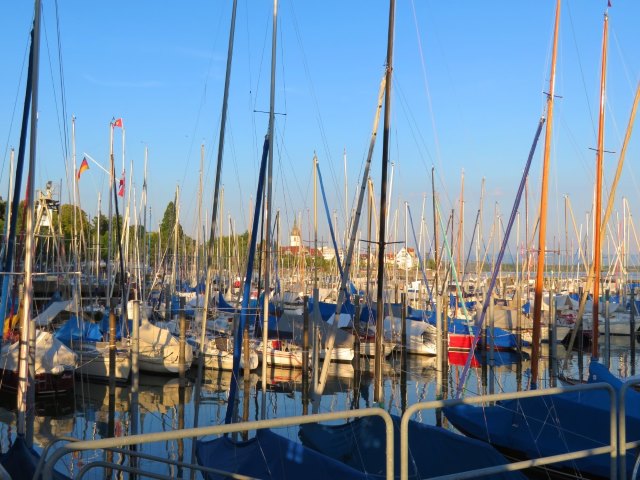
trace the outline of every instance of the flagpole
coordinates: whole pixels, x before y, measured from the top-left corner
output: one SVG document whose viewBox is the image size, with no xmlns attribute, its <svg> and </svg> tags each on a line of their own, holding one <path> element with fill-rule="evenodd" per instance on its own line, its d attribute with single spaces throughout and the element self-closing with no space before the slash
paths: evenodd
<svg viewBox="0 0 640 480">
<path fill-rule="evenodd" d="M 105 299 L 106 304 L 105 307 L 110 309 L 111 307 L 110 303 L 112 294 L 112 271 L 111 264 L 112 250 L 113 214 L 112 207 L 113 203 L 111 193 L 111 191 L 114 187 L 115 177 L 114 154 L 113 147 L 114 127 L 114 123 L 110 121 L 110 152 L 109 156 L 110 160 L 109 185 L 107 199 L 108 197 L 108 239 L 107 262 L 107 289 Z"/>
<path fill-rule="evenodd" d="M 76 209 L 78 193 L 78 177 L 76 167 L 76 156 L 75 133 L 75 116 L 72 115 L 72 166 L 74 174 L 73 179 L 73 235 L 72 246 L 74 254 L 78 256 L 77 241 L 77 213 Z"/>
<path fill-rule="evenodd" d="M 95 159 L 85 152 L 83 152 L 83 157 L 88 159 L 91 161 L 108 175 L 111 175 L 111 172 L 108 170 L 95 160 Z M 113 132 L 110 134 L 113 135 Z M 109 154 L 112 155 L 112 154 L 113 153 Z"/>
</svg>

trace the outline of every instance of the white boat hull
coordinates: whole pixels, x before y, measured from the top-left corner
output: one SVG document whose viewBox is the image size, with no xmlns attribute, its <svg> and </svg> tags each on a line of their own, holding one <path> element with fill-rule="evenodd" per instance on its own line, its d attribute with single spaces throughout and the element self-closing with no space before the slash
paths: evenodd
<svg viewBox="0 0 640 480">
<path fill-rule="evenodd" d="M 76 374 L 88 376 L 99 380 L 108 381 L 110 377 L 110 373 L 109 344 L 105 342 L 98 342 L 94 345 L 87 344 L 82 348 L 74 350 L 78 358 L 78 365 L 76 369 Z M 115 373 L 114 375 L 116 382 L 123 383 L 128 381 L 131 368 L 130 349 L 118 343 L 115 358 Z"/>
</svg>

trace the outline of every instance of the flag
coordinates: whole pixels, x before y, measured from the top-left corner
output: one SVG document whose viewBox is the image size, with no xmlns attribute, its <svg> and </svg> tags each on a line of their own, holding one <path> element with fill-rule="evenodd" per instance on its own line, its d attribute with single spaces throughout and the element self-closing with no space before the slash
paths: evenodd
<svg viewBox="0 0 640 480">
<path fill-rule="evenodd" d="M 123 126 L 122 118 L 117 118 L 119 119 L 114 120 L 112 124 L 114 128 L 115 127 L 119 127 L 122 128 Z"/>
<path fill-rule="evenodd" d="M 77 179 L 79 180 L 81 176 L 81 175 L 84 171 L 89 169 L 89 166 L 86 158 L 83 158 L 77 173 Z"/>
<path fill-rule="evenodd" d="M 611 0 L 608 0 L 608 7 L 612 7 Z"/>
<path fill-rule="evenodd" d="M 123 171 L 121 179 L 119 181 L 119 188 L 117 196 L 124 197 L 125 191 L 125 174 Z"/>
</svg>

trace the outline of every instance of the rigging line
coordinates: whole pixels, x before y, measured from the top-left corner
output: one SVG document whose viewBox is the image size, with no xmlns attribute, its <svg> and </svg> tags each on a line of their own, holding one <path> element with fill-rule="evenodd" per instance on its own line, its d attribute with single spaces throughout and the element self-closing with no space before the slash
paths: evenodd
<svg viewBox="0 0 640 480">
<path fill-rule="evenodd" d="M 571 36 L 573 40 L 576 52 L 576 55 L 583 87 L 583 91 L 585 98 L 593 132 L 593 140 L 595 140 L 597 136 L 595 125 L 595 121 L 588 94 L 587 89 L 584 72 L 577 42 L 575 29 L 574 27 L 570 4 L 572 2 L 566 2 L 568 15 L 572 34 Z"/>
<path fill-rule="evenodd" d="M 505 229 L 502 217 L 501 215 L 498 215 L 498 224 L 501 229 L 504 238 L 505 233 Z M 507 249 L 507 253 L 509 257 L 514 261 L 515 257 L 512 252 L 510 247 L 508 244 Z"/>
<path fill-rule="evenodd" d="M 59 9 L 58 0 L 55 0 L 56 31 L 57 35 L 58 53 L 58 63 L 60 82 L 60 87 L 62 110 L 62 114 L 64 133 L 66 156 L 68 156 L 69 146 L 68 147 L 69 137 L 67 115 L 67 109 L 66 92 L 64 76 L 64 72 L 62 52 L 62 44 L 60 26 Z"/>
<path fill-rule="evenodd" d="M 42 22 L 43 27 L 49 67 L 49 71 L 51 79 L 51 83 L 53 92 L 53 96 L 58 126 L 58 131 L 60 138 L 60 144 L 62 149 L 63 161 L 67 175 L 67 179 L 73 175 L 68 175 L 69 171 L 68 160 L 68 145 L 66 123 L 64 116 L 62 123 L 63 127 L 61 128 L 60 116 L 61 118 L 60 108 L 58 104 L 58 99 L 56 93 L 56 87 L 54 79 L 53 68 L 51 56 L 51 52 L 49 44 L 47 31 L 46 22 Z"/>
<path fill-rule="evenodd" d="M 469 247 L 467 255 L 464 266 L 464 268 L 465 276 L 468 272 L 468 266 L 470 259 L 471 252 L 473 247 L 474 241 L 473 241 L 475 237 L 477 229 L 481 211 L 482 210 L 478 209 L 474 226 L 473 232 L 470 238 Z M 477 263 L 478 259 L 476 259 Z"/>
<path fill-rule="evenodd" d="M 236 205 L 237 207 L 239 205 L 241 217 L 242 221 L 246 220 L 246 214 L 244 206 L 244 200 L 245 196 L 243 195 L 239 172 L 238 168 L 237 155 L 235 148 L 235 145 L 233 133 L 233 129 L 229 123 L 227 126 L 227 134 L 231 142 L 227 142 L 231 147 L 231 157 L 238 189 L 239 201 Z M 247 224 L 245 223 L 245 227 L 248 228 Z"/>
<path fill-rule="evenodd" d="M 434 161 L 433 156 L 424 137 L 421 133 L 419 128 L 417 127 L 418 123 L 412 110 L 408 107 L 409 103 L 406 98 L 402 84 L 399 80 L 396 80 L 394 92 L 395 91 L 398 102 L 402 106 L 405 113 L 405 117 L 410 120 L 409 125 L 411 133 L 417 146 L 421 144 L 426 151 L 426 155 L 433 165 Z M 423 164 L 424 162 L 424 158 L 422 158 Z M 426 163 L 424 168 L 427 168 Z"/>
<path fill-rule="evenodd" d="M 562 123 L 567 135 L 574 150 L 574 155 L 579 158 L 585 173 L 585 182 L 592 182 L 593 178 L 595 175 L 595 168 L 592 164 L 593 162 L 586 160 L 584 156 L 585 149 L 583 147 L 583 142 L 577 142 L 570 126 L 566 121 L 566 118 L 562 114 L 556 115 L 557 120 Z"/>
<path fill-rule="evenodd" d="M 294 2 L 289 1 L 292 14 L 294 29 L 301 53 L 305 76 L 309 85 L 312 102 L 314 106 L 314 111 L 320 134 L 324 151 L 334 185 L 334 196 L 338 204 L 343 205 L 345 200 L 342 190 L 342 187 L 338 187 L 337 175 L 334 167 L 331 152 L 328 141 L 326 132 L 320 111 L 319 104 L 309 67 L 300 32 L 299 25 L 295 11 Z M 348 219 L 344 217 L 343 212 L 339 212 L 341 219 L 346 223 Z"/>
<path fill-rule="evenodd" d="M 482 330 L 482 326 L 490 303 L 492 299 L 491 295 L 496 283 L 500 267 L 516 215 L 520 203 L 531 164 L 542 128 L 546 118 L 544 116 L 540 118 L 539 122 L 519 186 L 516 195 L 509 220 L 507 230 L 504 236 L 491 278 L 489 286 L 487 290 L 481 313 L 476 324 L 477 329 L 472 342 L 471 349 L 464 366 L 463 373 L 456 392 L 456 398 L 460 398 L 462 391 L 462 386 L 466 383 L 466 379 L 470 367 L 472 356 L 477 344 Z"/>
<path fill-rule="evenodd" d="M 5 143 L 5 147 L 3 157 L 2 168 L 0 171 L 0 184 L 2 181 L 3 175 L 6 169 L 7 154 L 9 150 L 9 144 L 11 136 L 12 131 L 12 127 L 14 123 L 15 115 L 19 97 L 20 91 L 20 85 L 21 85 L 25 67 L 28 56 L 30 40 L 30 36 L 27 34 L 27 45 L 24 52 L 22 66 L 20 72 L 18 83 L 16 90 L 16 95 L 14 101 L 10 119 L 9 128 L 7 135 L 7 139 Z M 8 194 L 11 195 L 11 192 Z"/>
<path fill-rule="evenodd" d="M 264 27 L 264 32 L 262 44 L 262 48 L 260 58 L 258 70 L 258 74 L 256 82 L 254 102 L 251 111 L 258 110 L 257 106 L 258 94 L 260 87 L 264 61 L 265 63 L 265 58 L 267 45 L 267 41 L 270 46 L 270 38 L 268 35 L 271 30 L 269 27 L 270 20 L 272 20 L 271 15 L 265 15 L 269 20 L 265 20 Z M 249 25 L 246 30 L 250 30 Z M 250 52 L 253 49 L 249 49 Z"/>
<path fill-rule="evenodd" d="M 410 120 L 408 124 L 410 132 L 418 149 L 419 157 L 426 171 L 429 171 L 430 169 L 425 160 L 425 156 L 422 151 L 423 147 L 426 152 L 426 156 L 433 166 L 434 160 L 431 152 L 424 137 L 417 126 L 417 122 L 411 111 L 408 107 L 409 102 L 407 102 L 401 82 L 396 77 L 396 81 L 394 85 L 394 90 L 397 94 L 398 103 L 402 108 L 405 113 L 405 117 Z M 445 195 L 450 205 L 451 200 L 448 196 L 446 188 L 444 188 Z"/>
<path fill-rule="evenodd" d="M 421 272 L 424 280 L 428 295 L 430 304 L 432 302 L 432 293 L 428 283 L 426 274 L 425 269 L 425 264 L 422 259 L 422 254 L 421 256 L 420 249 L 416 237 L 414 225 L 411 212 L 410 206 L 407 205 L 407 209 L 410 223 L 411 229 L 413 236 L 414 242 L 418 245 L 416 249 L 417 254 L 419 263 L 421 267 Z"/>
<path fill-rule="evenodd" d="M 611 35 L 613 33 L 614 42 L 617 51 L 620 57 L 622 65 L 631 95 L 633 95 L 635 90 L 629 71 L 628 65 L 623 54 L 621 45 L 620 44 L 616 32 L 611 27 L 609 31 Z"/>
<path fill-rule="evenodd" d="M 286 221 L 287 229 L 288 233 L 291 229 L 290 215 L 289 209 L 293 209 L 294 220 L 296 217 L 296 207 L 294 202 L 292 198 L 291 192 L 289 188 L 284 188 L 285 203 L 285 209 L 284 209 Z M 293 175 L 295 185 L 298 189 L 300 196 L 300 198 L 304 198 L 296 173 L 296 169 L 295 169 L 285 144 L 283 144 L 282 148 L 286 154 L 286 158 L 290 161 L 291 171 Z M 286 177 L 283 168 L 282 162 L 279 162 L 280 174 L 284 180 Z M 306 209 L 306 198 L 304 203 L 303 201 L 303 205 Z M 307 188 L 307 192 L 310 190 Z M 288 204 L 286 199 L 288 198 Z M 287 181 L 287 186 L 289 183 Z M 287 206 L 290 208 L 286 208 Z"/>
<path fill-rule="evenodd" d="M 441 152 L 439 138 L 437 132 L 433 103 L 428 80 L 425 58 L 421 38 L 419 24 L 417 18 L 414 0 L 412 0 L 411 5 L 416 33 L 422 73 L 422 78 L 427 96 L 428 106 L 432 127 L 436 152 L 436 160 L 438 164 L 438 169 L 442 168 Z"/>
<path fill-rule="evenodd" d="M 218 41 L 218 35 L 214 35 L 214 41 L 211 50 L 207 72 L 196 116 L 193 127 L 191 131 L 190 139 L 187 151 L 186 160 L 184 164 L 183 176 L 180 185 L 185 185 L 186 178 L 190 167 L 191 158 L 196 140 L 196 133 L 199 126 L 203 108 L 206 100 L 209 80 L 213 62 L 215 56 L 213 52 L 215 52 Z M 219 15 L 216 27 L 213 31 L 216 32 L 220 32 L 222 27 L 221 26 L 224 15 Z"/>
</svg>

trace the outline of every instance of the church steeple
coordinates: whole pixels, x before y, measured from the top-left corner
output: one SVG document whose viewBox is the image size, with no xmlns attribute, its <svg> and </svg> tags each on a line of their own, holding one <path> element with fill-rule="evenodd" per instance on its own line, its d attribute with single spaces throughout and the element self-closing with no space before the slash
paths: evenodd
<svg viewBox="0 0 640 480">
<path fill-rule="evenodd" d="M 300 247 L 301 245 L 301 233 L 299 227 L 297 226 L 297 222 L 295 218 L 294 219 L 294 224 L 290 234 L 290 246 L 295 247 Z"/>
</svg>

